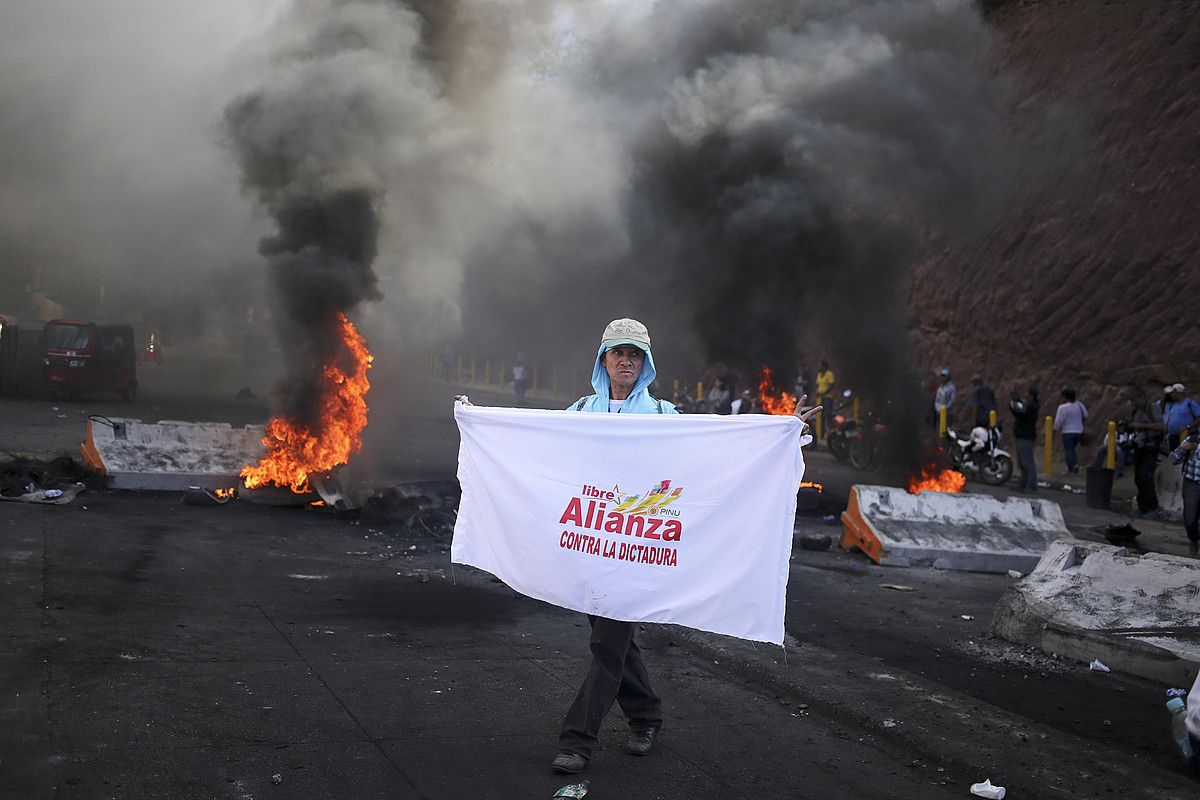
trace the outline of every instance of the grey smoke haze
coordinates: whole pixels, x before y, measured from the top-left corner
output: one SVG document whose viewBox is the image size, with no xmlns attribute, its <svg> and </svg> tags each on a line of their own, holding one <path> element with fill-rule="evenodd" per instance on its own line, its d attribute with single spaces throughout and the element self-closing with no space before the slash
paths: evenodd
<svg viewBox="0 0 1200 800">
<path fill-rule="evenodd" d="M 118 317 L 134 309 L 148 311 L 148 321 L 171 322 L 149 315 L 222 302 L 221 283 L 238 279 L 242 299 L 261 288 L 253 246 L 260 224 L 249 204 L 236 196 L 236 172 L 216 143 L 218 112 L 245 66 L 239 55 L 243 43 L 260 35 L 278 3 L 229 0 L 184 4 L 142 0 L 112 0 L 100 4 L 73 0 L 18 0 L 0 5 L 0 191 L 0 270 L 9 304 L 22 304 L 22 294 L 35 288 L 66 304 L 73 315 Z"/>
<path fill-rule="evenodd" d="M 670 354 L 746 366 L 768 364 L 789 375 L 802 342 L 816 341 L 840 363 L 843 381 L 917 419 L 922 405 L 907 339 L 902 283 L 926 235 L 963 235 L 994 206 L 1004 167 L 998 136 L 1004 85 L 983 68 L 988 32 L 968 0 L 817 2 L 660 0 L 654 3 L 311 1 L 298 3 L 275 41 L 276 72 L 227 112 L 247 186 L 269 210 L 280 231 L 262 244 L 291 317 L 329 306 L 348 310 L 383 288 L 390 330 L 404 339 L 431 342 L 457 335 L 468 349 L 499 348 L 498 357 L 525 350 L 556 359 L 586 341 L 611 317 L 633 313 L 649 321 Z M 540 74 L 531 55 L 565 43 L 565 57 Z M 381 279 L 371 267 L 378 251 L 385 266 Z M 906 460 L 917 461 L 915 437 Z"/>
<path fill-rule="evenodd" d="M 969 235 L 1002 189 L 996 121 L 1005 86 L 983 66 L 989 34 L 969 0 L 741 0 L 591 0 L 302 0 L 256 5 L 227 1 L 183 6 L 140 0 L 90 4 L 57 1 L 8 5 L 0 13 L 0 98 L 8 111 L 0 123 L 0 241 L 7 270 L 33 262 L 47 284 L 107 281 L 115 292 L 147 297 L 232 275 L 239 296 L 270 274 L 277 302 L 293 320 L 356 307 L 386 370 L 393 344 L 436 345 L 452 339 L 466 351 L 499 358 L 517 353 L 585 371 L 600 328 L 614 316 L 636 315 L 650 324 L 667 378 L 711 359 L 791 369 L 796 354 L 833 356 L 845 383 L 900 404 L 924 403 L 911 394 L 904 277 L 928 237 Z"/>
<path fill-rule="evenodd" d="M 789 377 L 802 344 L 809 344 L 808 364 L 829 353 L 846 384 L 882 405 L 909 431 L 926 412 L 910 350 L 904 280 L 926 236 L 971 236 L 985 222 L 1005 190 L 1004 174 L 1012 163 L 1000 140 L 1000 119 L 1008 86 L 984 67 L 989 35 L 973 4 L 951 0 L 808 2 L 769 0 L 733 3 L 663 0 L 607 17 L 583 35 L 583 53 L 566 79 L 579 101 L 597 108 L 628 160 L 619 166 L 630 177 L 623 197 L 627 244 L 615 254 L 578 235 L 564 240 L 541 234 L 533 218 L 511 229 L 512 252 L 492 247 L 468 271 L 465 324 L 489 331 L 505 324 L 491 300 L 528 274 L 528 253 L 557 267 L 519 306 L 501 312 L 519 324 L 505 328 L 532 341 L 561 341 L 562 332 L 576 330 L 589 302 L 601 306 L 587 333 L 602 319 L 631 312 L 652 322 L 671 357 L 683 360 L 695 344 L 702 359 L 744 366 L 767 364 Z M 922 455 L 916 435 L 895 440 L 905 464 L 918 463 Z"/>
</svg>

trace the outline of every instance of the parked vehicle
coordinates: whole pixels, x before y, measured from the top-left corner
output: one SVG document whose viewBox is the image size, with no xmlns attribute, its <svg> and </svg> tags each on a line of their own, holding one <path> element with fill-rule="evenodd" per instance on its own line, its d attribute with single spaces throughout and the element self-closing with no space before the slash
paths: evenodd
<svg viewBox="0 0 1200 800">
<path fill-rule="evenodd" d="M 835 414 L 830 418 L 828 430 L 826 431 L 825 438 L 826 445 L 830 453 L 839 461 L 845 462 L 849 460 L 849 452 L 850 444 L 857 436 L 857 427 L 852 417 L 844 414 Z"/>
<path fill-rule="evenodd" d="M 134 329 L 129 325 L 100 325 L 92 322 L 69 320 L 53 320 L 45 325 L 42 338 L 43 348 L 43 381 L 54 397 L 76 397 L 83 393 L 98 392 L 117 392 L 128 402 L 133 401 L 137 387 Z"/>
<path fill-rule="evenodd" d="M 973 428 L 967 439 L 962 439 L 952 430 L 946 430 L 946 449 L 953 467 L 969 479 L 974 479 L 990 485 L 1001 485 L 1008 481 L 1013 472 L 1013 462 L 1010 454 L 1002 448 L 1002 434 L 999 428 L 988 428 L 980 426 Z"/>
<path fill-rule="evenodd" d="M 16 318 L 9 315 L 0 315 L 0 394 L 8 394 L 14 390 L 18 382 L 20 343 L 20 329 L 19 322 Z"/>
<path fill-rule="evenodd" d="M 887 432 L 887 425 L 870 412 L 864 412 L 861 416 L 853 437 L 849 440 L 848 451 L 848 459 L 850 464 L 858 470 L 872 470 L 879 466 L 883 445 Z"/>
</svg>

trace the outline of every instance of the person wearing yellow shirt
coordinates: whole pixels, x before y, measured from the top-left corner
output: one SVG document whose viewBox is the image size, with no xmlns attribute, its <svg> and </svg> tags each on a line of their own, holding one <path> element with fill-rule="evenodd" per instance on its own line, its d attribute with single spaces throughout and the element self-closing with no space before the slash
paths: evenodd
<svg viewBox="0 0 1200 800">
<path fill-rule="evenodd" d="M 836 375 L 830 368 L 827 360 L 821 360 L 821 368 L 816 377 L 816 393 L 818 397 L 817 402 L 821 403 L 824 399 L 830 395 L 836 382 Z"/>
</svg>

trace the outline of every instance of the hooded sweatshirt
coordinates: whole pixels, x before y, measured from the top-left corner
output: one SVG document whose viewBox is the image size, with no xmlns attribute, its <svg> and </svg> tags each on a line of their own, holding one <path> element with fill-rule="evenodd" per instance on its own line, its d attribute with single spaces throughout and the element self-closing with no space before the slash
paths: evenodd
<svg viewBox="0 0 1200 800">
<path fill-rule="evenodd" d="M 619 413 L 661 414 L 678 414 L 676 407 L 668 401 L 656 399 L 650 396 L 648 388 L 657 375 L 652 354 L 648 348 L 645 351 L 645 359 L 641 373 L 628 398 L 621 404 Z M 568 410 L 605 413 L 610 412 L 611 381 L 602 361 L 605 350 L 602 344 L 598 351 L 591 382 L 596 393 L 581 398 L 570 406 Z"/>
</svg>

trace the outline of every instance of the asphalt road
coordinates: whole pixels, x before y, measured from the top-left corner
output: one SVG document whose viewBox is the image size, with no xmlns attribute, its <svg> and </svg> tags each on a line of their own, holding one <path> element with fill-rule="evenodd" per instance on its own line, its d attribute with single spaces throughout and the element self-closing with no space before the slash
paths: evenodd
<svg viewBox="0 0 1200 800">
<path fill-rule="evenodd" d="M 566 781 L 546 770 L 558 722 L 586 665 L 586 636 L 579 616 L 519 597 L 481 573 L 450 568 L 444 546 L 391 521 L 352 520 L 330 514 L 232 504 L 211 510 L 183 506 L 171 495 L 98 492 L 60 509 L 0 505 L 0 634 L 0 797 L 547 797 Z M 985 776 L 1010 788 L 1010 797 L 1194 797 L 1169 748 L 1162 686 L 1011 647 L 986 633 L 992 607 L 1011 581 L 1002 576 L 882 568 L 837 548 L 825 553 L 795 549 L 789 585 L 786 653 L 665 627 L 647 631 L 650 665 L 668 703 L 668 725 L 658 752 L 643 760 L 620 753 L 620 722 L 610 716 L 602 750 L 587 771 L 594 797 L 960 797 Z M 10 450 L 47 454 L 76 447 L 87 414 L 261 423 L 267 403 L 145 378 L 139 399 L 56 404 L 37 398 L 0 399 L 0 436 Z M 360 471 L 377 482 L 453 475 L 457 437 L 449 412 L 452 387 L 413 382 L 381 387 Z M 825 508 L 798 521 L 799 533 L 841 533 L 821 517 L 839 511 L 849 486 L 863 477 L 813 452 L 808 477 L 825 483 Z M 1064 512 L 1076 533 L 1092 537 L 1099 517 L 1074 496 L 1063 495 Z"/>
</svg>

